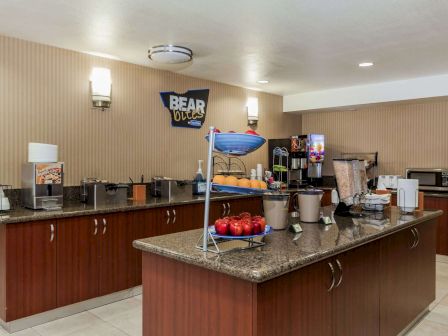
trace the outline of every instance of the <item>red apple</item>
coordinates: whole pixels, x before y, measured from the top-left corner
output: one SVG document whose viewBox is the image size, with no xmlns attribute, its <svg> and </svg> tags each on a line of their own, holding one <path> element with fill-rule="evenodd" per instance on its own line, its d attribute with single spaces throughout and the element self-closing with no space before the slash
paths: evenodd
<svg viewBox="0 0 448 336">
<path fill-rule="evenodd" d="M 240 221 L 231 221 L 230 226 L 230 234 L 233 236 L 241 236 L 243 233 L 243 227 Z"/>
<path fill-rule="evenodd" d="M 259 136 L 260 135 L 253 130 L 251 129 L 247 130 L 245 133 L 247 134 Z"/>
<path fill-rule="evenodd" d="M 262 230 L 262 232 L 264 232 L 266 225 L 266 223 L 265 218 L 260 216 L 256 216 L 255 218 L 254 216 L 252 220 L 256 222 L 260 223 Z"/>
<path fill-rule="evenodd" d="M 248 212 L 243 212 L 238 216 L 242 218 L 242 219 L 247 218 L 251 219 L 249 218 L 251 218 L 251 214 Z"/>
<path fill-rule="evenodd" d="M 243 235 L 248 236 L 253 234 L 253 225 L 250 221 L 244 220 L 243 221 Z"/>
<path fill-rule="evenodd" d="M 253 234 L 256 235 L 262 233 L 261 226 L 260 222 L 253 222 Z"/>
<path fill-rule="evenodd" d="M 231 215 L 230 220 L 235 221 L 240 221 L 242 218 L 239 216 L 232 216 Z"/>
<path fill-rule="evenodd" d="M 228 220 L 223 219 L 219 219 L 215 221 L 215 229 L 217 234 L 222 235 L 228 235 L 229 231 L 229 227 L 230 225 Z"/>
</svg>

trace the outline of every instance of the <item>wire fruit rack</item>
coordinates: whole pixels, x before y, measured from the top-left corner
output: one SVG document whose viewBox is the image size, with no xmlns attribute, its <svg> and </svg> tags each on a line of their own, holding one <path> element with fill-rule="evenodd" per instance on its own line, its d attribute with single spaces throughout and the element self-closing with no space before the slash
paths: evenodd
<svg viewBox="0 0 448 336">
<path fill-rule="evenodd" d="M 195 247 L 205 252 L 211 252 L 219 254 L 237 250 L 241 250 L 259 247 L 264 245 L 263 237 L 271 232 L 271 228 L 267 225 L 265 231 L 257 235 L 233 237 L 227 236 L 221 236 L 216 234 L 213 227 L 209 227 L 210 207 L 211 192 L 213 185 L 212 181 L 213 161 L 213 152 L 228 156 L 244 156 L 256 150 L 263 145 L 266 141 L 263 137 L 256 135 L 237 133 L 216 133 L 213 126 L 209 128 L 209 133 L 206 137 L 209 143 L 208 150 L 206 190 L 206 195 L 204 213 L 204 221 L 203 232 Z M 220 249 L 219 244 L 227 243 L 230 247 L 226 249 Z M 247 194 L 243 191 L 240 191 L 239 194 Z"/>
</svg>

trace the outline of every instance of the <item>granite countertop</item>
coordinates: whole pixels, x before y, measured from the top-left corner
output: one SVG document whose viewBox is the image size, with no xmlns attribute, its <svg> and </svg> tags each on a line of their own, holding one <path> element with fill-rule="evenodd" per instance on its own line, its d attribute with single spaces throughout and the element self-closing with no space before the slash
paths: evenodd
<svg viewBox="0 0 448 336">
<path fill-rule="evenodd" d="M 301 223 L 303 233 L 295 234 L 287 230 L 275 231 L 263 239 L 267 244 L 261 247 L 243 251 L 234 251 L 219 255 L 210 252 L 206 253 L 194 247 L 202 234 L 202 229 L 143 239 L 134 241 L 134 247 L 143 251 L 153 253 L 198 266 L 240 278 L 244 280 L 258 283 L 271 279 L 334 255 L 361 245 L 397 231 L 433 218 L 440 216 L 443 211 L 417 211 L 410 215 L 401 215 L 397 207 L 390 207 L 383 213 L 376 214 L 369 217 L 355 218 L 334 216 L 334 222 L 330 225 Z M 325 216 L 331 216 L 333 207 L 324 207 Z M 290 217 L 290 223 L 299 222 L 296 218 Z"/>
<path fill-rule="evenodd" d="M 171 199 L 165 198 L 158 198 L 150 197 L 145 201 L 135 201 L 129 200 L 125 203 L 121 204 L 105 205 L 95 207 L 79 202 L 64 203 L 63 209 L 54 211 L 36 210 L 32 210 L 24 208 L 19 208 L 6 212 L 0 213 L 0 224 L 19 223 L 40 220 L 52 219 L 90 215 L 118 212 L 123 212 L 169 206 L 184 205 L 188 204 L 201 203 L 205 202 L 205 196 L 182 195 Z M 257 195 L 246 195 L 213 193 L 211 199 L 214 201 L 253 197 L 257 197 Z"/>
</svg>

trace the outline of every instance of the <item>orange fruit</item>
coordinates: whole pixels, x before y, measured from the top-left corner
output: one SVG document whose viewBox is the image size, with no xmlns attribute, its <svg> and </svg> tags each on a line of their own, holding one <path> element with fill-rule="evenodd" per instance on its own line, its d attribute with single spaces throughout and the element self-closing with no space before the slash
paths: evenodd
<svg viewBox="0 0 448 336">
<path fill-rule="evenodd" d="M 248 188 L 252 187 L 250 185 L 250 181 L 248 179 L 244 178 L 243 178 L 239 180 L 238 181 L 238 186 L 241 187 Z"/>
<path fill-rule="evenodd" d="M 250 187 L 253 188 L 260 188 L 260 181 L 256 180 L 250 180 Z"/>
<path fill-rule="evenodd" d="M 267 184 L 263 181 L 258 182 L 260 183 L 260 188 L 263 189 L 267 189 Z"/>
<path fill-rule="evenodd" d="M 225 184 L 226 179 L 225 176 L 221 175 L 215 175 L 213 179 L 213 183 L 220 184 Z"/>
<path fill-rule="evenodd" d="M 238 179 L 234 176 L 228 176 L 225 178 L 225 182 L 224 184 L 232 186 L 237 186 L 238 182 Z"/>
</svg>

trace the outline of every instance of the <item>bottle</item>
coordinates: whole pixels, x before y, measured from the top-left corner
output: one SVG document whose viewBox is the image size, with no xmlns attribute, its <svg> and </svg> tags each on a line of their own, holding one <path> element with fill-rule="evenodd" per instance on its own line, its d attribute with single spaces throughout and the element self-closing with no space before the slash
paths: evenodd
<svg viewBox="0 0 448 336">
<path fill-rule="evenodd" d="M 198 169 L 194 178 L 192 187 L 192 191 L 193 195 L 204 195 L 206 192 L 206 188 L 207 184 L 203 174 L 202 169 L 203 160 L 198 160 Z"/>
</svg>

